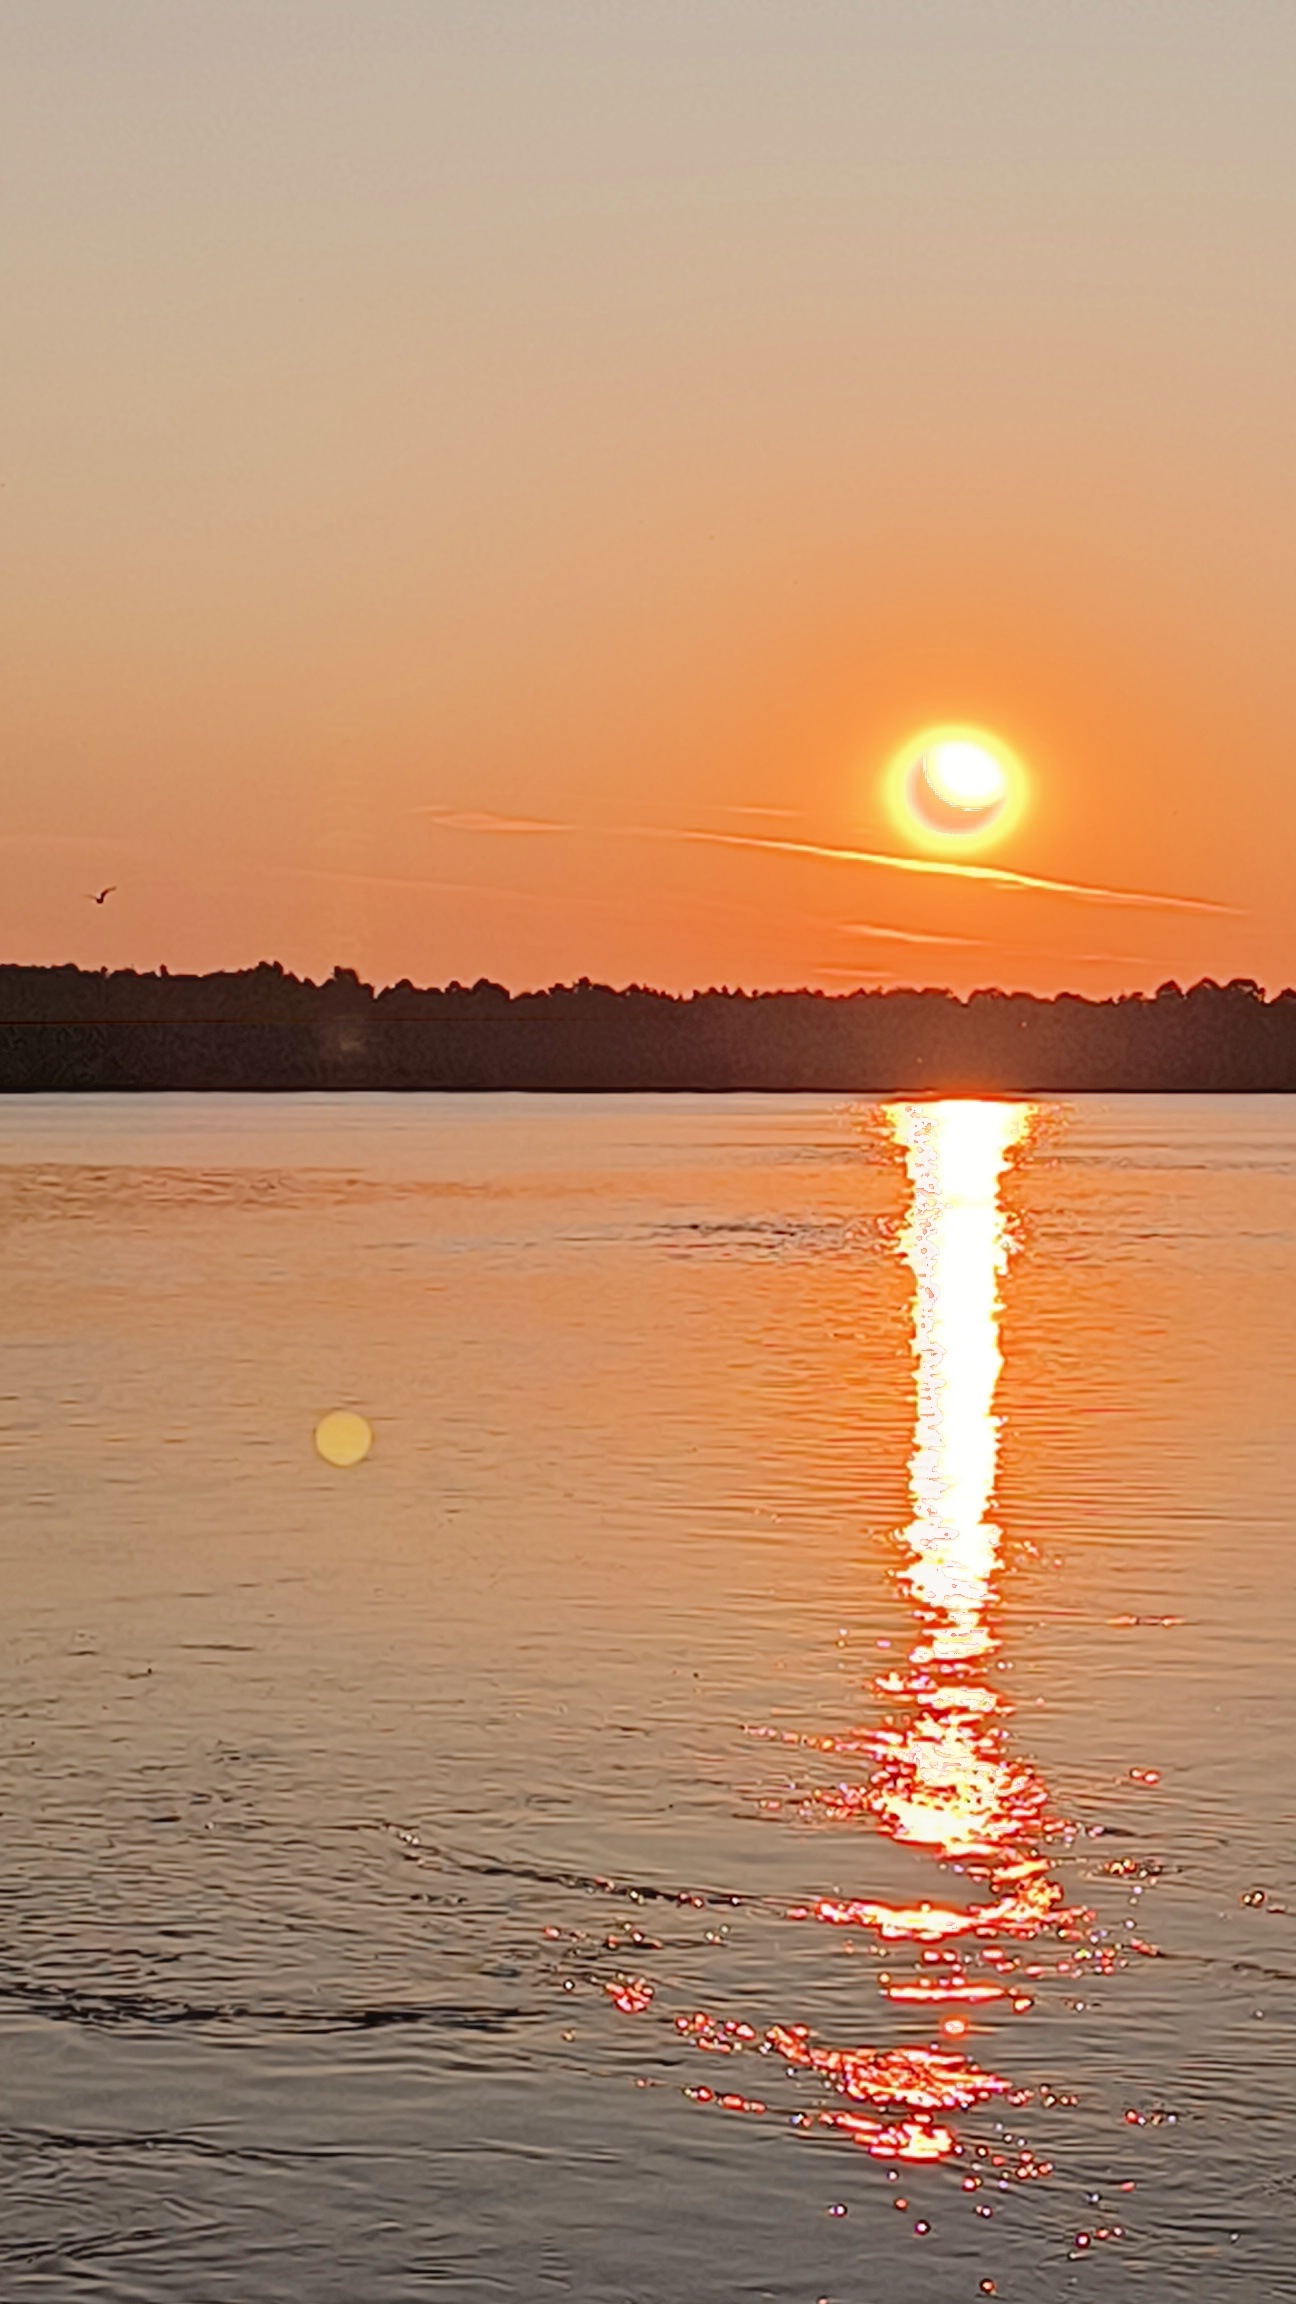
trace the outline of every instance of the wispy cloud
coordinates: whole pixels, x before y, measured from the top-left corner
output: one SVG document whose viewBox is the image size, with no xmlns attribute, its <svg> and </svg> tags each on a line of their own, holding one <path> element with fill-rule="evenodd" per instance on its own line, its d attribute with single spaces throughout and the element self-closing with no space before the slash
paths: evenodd
<svg viewBox="0 0 1296 2304">
<path fill-rule="evenodd" d="M 633 836 L 705 844 L 806 857 L 891 870 L 912 875 L 978 881 L 1000 887 L 1062 896 L 1109 905 L 1160 908 L 1237 916 L 1237 908 L 1214 901 L 1159 892 L 1131 891 L 1071 882 L 1012 871 L 1008 868 L 915 857 L 756 835 L 670 827 L 626 827 Z"/>
<path fill-rule="evenodd" d="M 894 970 L 871 968 L 859 968 L 843 964 L 822 962 L 812 965 L 808 972 L 812 976 L 846 980 L 852 984 L 873 984 L 890 986 L 893 982 Z"/>
<path fill-rule="evenodd" d="M 1068 966 L 1111 965 L 1146 967 L 1151 964 L 1138 956 L 1103 953 L 1071 953 L 1051 954 L 1026 948 L 998 947 L 1000 953 L 1015 953 L 1035 962 L 1050 957 L 1064 960 Z M 840 962 L 823 962 L 815 965 L 812 971 L 816 976 L 831 976 L 845 980 L 876 983 L 897 986 L 901 980 L 894 965 L 888 968 L 856 966 Z"/>
<path fill-rule="evenodd" d="M 488 811 L 453 810 L 428 805 L 414 812 L 428 817 L 441 828 L 474 833 L 493 834 L 540 834 L 568 832 L 574 827 L 557 821 L 507 816 Z"/>
<path fill-rule="evenodd" d="M 804 812 L 799 810 L 780 807 L 736 804 L 730 804 L 721 808 L 720 812 L 737 816 L 790 822 L 800 820 Z"/>
<path fill-rule="evenodd" d="M 998 948 L 991 939 L 903 929 L 865 922 L 838 922 L 839 933 L 875 940 L 889 941 L 918 946 L 946 946 L 985 949 Z"/>
<path fill-rule="evenodd" d="M 1062 959 L 1072 965 L 1114 965 L 1149 968 L 1156 964 L 1146 956 L 1102 951 L 1092 952 L 1046 951 L 1041 957 Z"/>
<path fill-rule="evenodd" d="M 946 946 L 997 952 L 1003 955 L 1041 960 L 1061 960 L 1069 963 L 1115 965 L 1145 968 L 1155 965 L 1147 956 L 1106 951 L 1076 952 L 1068 948 L 1008 942 L 997 939 L 938 934 L 927 931 L 916 932 L 866 923 L 837 922 L 837 933 L 872 939 L 883 939 L 916 946 Z"/>
</svg>

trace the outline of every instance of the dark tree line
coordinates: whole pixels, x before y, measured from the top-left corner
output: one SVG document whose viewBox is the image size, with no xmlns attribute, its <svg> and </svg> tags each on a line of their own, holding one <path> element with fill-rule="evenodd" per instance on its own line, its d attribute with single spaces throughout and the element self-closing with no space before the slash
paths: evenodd
<svg viewBox="0 0 1296 2304">
<path fill-rule="evenodd" d="M 406 981 L 377 992 L 347 969 L 319 985 L 266 962 L 251 970 L 195 976 L 0 966 L 0 1091 L 220 1089 L 803 1090 L 842 1092 L 1296 1091 L 1296 990 L 1268 999 L 1251 979 L 1094 1001 L 1069 992 L 1051 999 L 984 989 L 964 999 L 939 989 L 823 993 L 704 991 L 680 997 L 635 986 L 621 991 L 586 981 L 516 996 L 491 981 L 421 990 Z"/>
</svg>

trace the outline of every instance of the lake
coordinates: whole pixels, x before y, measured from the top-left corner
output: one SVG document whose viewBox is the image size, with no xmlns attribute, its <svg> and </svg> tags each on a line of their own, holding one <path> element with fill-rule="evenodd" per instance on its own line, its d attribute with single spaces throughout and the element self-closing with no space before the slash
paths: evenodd
<svg viewBox="0 0 1296 2304">
<path fill-rule="evenodd" d="M 128 2304 L 399 2304 L 423 2296 L 591 2304 L 958 2304 L 959 2298 L 1296 2299 L 1288 2231 L 1296 2179 L 1296 1417 L 1296 1100 L 1226 1097 L 895 1105 L 806 1097 L 9 1098 L 0 1110 L 3 1834 L 0 1910 L 0 2289 L 9 2304 L 87 2297 Z M 337 1470 L 314 1451 L 318 1420 L 341 1406 L 373 1425 L 369 1459 Z"/>
</svg>

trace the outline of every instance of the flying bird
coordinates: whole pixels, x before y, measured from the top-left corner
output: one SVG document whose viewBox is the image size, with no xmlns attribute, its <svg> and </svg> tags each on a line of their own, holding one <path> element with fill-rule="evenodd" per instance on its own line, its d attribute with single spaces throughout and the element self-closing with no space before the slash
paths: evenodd
<svg viewBox="0 0 1296 2304">
<path fill-rule="evenodd" d="M 109 886 L 96 893 L 89 896 L 88 900 L 92 901 L 98 905 L 102 906 L 110 895 L 117 892 L 115 886 Z"/>
</svg>

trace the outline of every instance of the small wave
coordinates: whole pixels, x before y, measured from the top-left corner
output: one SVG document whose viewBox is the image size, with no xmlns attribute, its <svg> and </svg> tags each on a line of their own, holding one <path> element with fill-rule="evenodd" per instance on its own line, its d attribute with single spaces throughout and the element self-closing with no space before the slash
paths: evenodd
<svg viewBox="0 0 1296 2304">
<path fill-rule="evenodd" d="M 420 1836 L 395 1825 L 388 1827 L 412 1862 L 431 1861 L 475 1876 L 517 1880 L 546 1887 L 561 1887 L 577 1893 L 615 1897 L 638 1902 L 662 1902 L 685 1908 L 733 1908 L 762 1909 L 782 1914 L 786 1902 L 763 1895 L 710 1888 L 681 1887 L 636 1881 L 617 1875 L 590 1875 L 577 1871 L 548 1869 L 423 1841 Z"/>
<path fill-rule="evenodd" d="M 538 2009 L 429 2002 L 388 2002 L 356 2006 L 228 2001 L 205 2002 L 134 1991 L 88 1991 L 73 1987 L 13 1980 L 0 1982 L 0 2007 L 24 2011 L 50 2020 L 100 2028 L 119 2026 L 195 2028 L 244 2025 L 314 2034 L 365 2031 L 403 2026 L 497 2034 L 538 2017 Z"/>
</svg>

